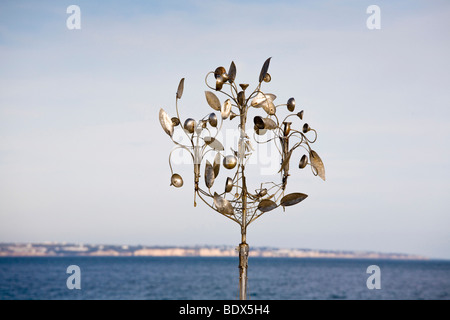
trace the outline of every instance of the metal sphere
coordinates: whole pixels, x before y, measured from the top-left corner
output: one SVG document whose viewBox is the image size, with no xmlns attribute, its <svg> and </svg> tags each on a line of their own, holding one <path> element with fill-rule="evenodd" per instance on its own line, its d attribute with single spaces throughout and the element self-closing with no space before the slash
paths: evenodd
<svg viewBox="0 0 450 320">
<path fill-rule="evenodd" d="M 209 124 L 213 127 L 216 127 L 217 125 L 217 117 L 215 113 L 211 113 L 209 116 L 208 120 Z"/>
<path fill-rule="evenodd" d="M 306 133 L 312 129 L 310 127 L 306 122 L 303 126 L 303 130 L 302 128 L 303 133 Z"/>
<path fill-rule="evenodd" d="M 269 73 L 265 73 L 267 74 L 265 75 L 263 80 L 267 83 L 271 81 L 271 77 Z"/>
<path fill-rule="evenodd" d="M 190 118 L 187 118 L 184 124 L 184 129 L 190 133 L 192 134 L 194 132 L 196 125 L 196 123 L 194 119 Z"/>
<path fill-rule="evenodd" d="M 183 186 L 183 181 L 182 177 L 178 174 L 177 175 L 176 173 L 172 175 L 171 180 L 171 185 L 172 185 L 178 188 L 182 186 Z"/>
<path fill-rule="evenodd" d="M 291 130 L 291 127 L 290 127 L 292 123 L 290 122 L 283 122 L 284 126 L 284 136 L 288 136 Z"/>
<path fill-rule="evenodd" d="M 293 112 L 295 108 L 295 100 L 293 97 L 289 99 L 287 103 L 287 107 L 290 112 Z"/>
<path fill-rule="evenodd" d="M 226 73 L 226 69 L 222 66 L 218 67 L 217 67 L 214 72 L 214 76 L 216 79 L 220 76 Z"/>
<path fill-rule="evenodd" d="M 265 127 L 264 119 L 260 116 L 255 116 L 254 118 L 254 122 L 255 126 L 259 129 L 264 129 Z"/>
<path fill-rule="evenodd" d="M 171 119 L 173 126 L 178 126 L 180 124 L 180 120 L 176 117 L 172 117 Z"/>
<path fill-rule="evenodd" d="M 227 169 L 232 169 L 236 166 L 237 162 L 237 158 L 233 155 L 227 155 L 223 160 L 223 166 Z"/>
<path fill-rule="evenodd" d="M 303 155 L 300 160 L 299 164 L 299 168 L 302 169 L 306 167 L 308 160 L 306 155 Z"/>
<path fill-rule="evenodd" d="M 225 189 L 225 193 L 226 191 L 227 193 L 231 191 L 233 187 L 233 181 L 229 176 L 226 181 Z"/>
</svg>

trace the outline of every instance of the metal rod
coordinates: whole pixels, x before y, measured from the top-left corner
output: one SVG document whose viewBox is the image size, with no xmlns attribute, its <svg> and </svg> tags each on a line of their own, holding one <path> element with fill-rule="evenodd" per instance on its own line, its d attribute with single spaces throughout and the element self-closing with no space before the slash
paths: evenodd
<svg viewBox="0 0 450 320">
<path fill-rule="evenodd" d="M 247 300 L 247 283 L 248 275 L 247 277 L 248 261 L 249 247 L 246 241 L 247 219 L 247 192 L 246 181 L 244 172 L 245 168 L 243 163 L 240 164 L 242 179 L 242 203 L 241 238 L 241 242 L 239 246 L 239 284 L 240 300 Z M 240 120 L 241 134 L 240 138 L 241 142 L 240 144 L 243 148 L 245 139 L 245 127 L 247 115 L 247 108 L 244 106 L 241 110 Z M 244 150 L 238 150 L 241 151 L 246 151 Z"/>
<path fill-rule="evenodd" d="M 240 272 L 239 281 L 239 299 L 242 300 L 246 300 L 247 298 L 247 283 L 248 275 L 247 277 L 248 262 L 249 246 L 245 242 L 241 242 L 239 246 L 239 268 Z"/>
</svg>

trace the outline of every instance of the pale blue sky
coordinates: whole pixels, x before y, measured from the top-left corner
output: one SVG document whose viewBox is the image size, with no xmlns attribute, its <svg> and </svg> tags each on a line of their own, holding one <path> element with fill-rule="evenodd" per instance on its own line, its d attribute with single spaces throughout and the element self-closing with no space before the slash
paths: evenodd
<svg viewBox="0 0 450 320">
<path fill-rule="evenodd" d="M 158 111 L 162 107 L 170 114 L 175 113 L 174 94 L 180 78 L 187 78 L 180 112 L 198 119 L 211 111 L 204 98 L 204 75 L 219 65 L 227 67 L 233 59 L 237 67 L 237 80 L 255 85 L 262 63 L 270 56 L 272 82 L 266 85 L 268 92 L 276 93 L 281 103 L 293 95 L 309 123 L 319 131 L 319 138 L 315 146 L 325 163 L 328 177 L 326 183 L 304 171 L 294 173 L 289 185 L 290 191 L 310 194 L 308 199 L 283 213 L 281 209 L 269 213 L 249 227 L 248 238 L 249 246 L 264 246 L 415 253 L 440 258 L 450 258 L 450 225 L 448 192 L 450 188 L 450 79 L 450 3 L 445 1 L 229 1 L 79 1 L 1 1 L 0 6 L 0 241 L 57 241 L 154 245 L 239 244 L 239 227 L 201 204 L 194 209 L 191 167 L 182 164 L 179 169 L 185 180 L 185 186 L 179 190 L 169 186 L 170 172 L 166 159 L 173 145 L 159 126 Z M 81 30 L 68 30 L 66 7 L 75 3 L 81 7 Z M 371 3 L 381 7 L 381 30 L 368 30 L 366 9 Z"/>
</svg>

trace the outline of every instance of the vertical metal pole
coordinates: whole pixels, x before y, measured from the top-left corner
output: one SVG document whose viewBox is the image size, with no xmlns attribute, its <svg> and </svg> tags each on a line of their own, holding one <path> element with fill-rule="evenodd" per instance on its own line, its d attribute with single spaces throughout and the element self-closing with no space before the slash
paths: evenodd
<svg viewBox="0 0 450 320">
<path fill-rule="evenodd" d="M 246 231 L 247 227 L 246 222 L 247 208 L 247 196 L 246 191 L 247 193 L 246 186 L 245 178 L 243 175 L 242 179 L 243 183 L 242 212 L 241 238 L 241 242 L 239 246 L 239 267 L 240 273 L 239 284 L 240 300 L 247 300 L 247 281 L 248 277 L 247 275 L 248 263 L 249 247 L 246 241 Z M 243 174 L 243 168 L 242 171 Z"/>
<path fill-rule="evenodd" d="M 249 246 L 245 242 L 241 242 L 239 246 L 239 268 L 240 272 L 239 285 L 239 299 L 242 300 L 246 300 L 247 298 L 247 278 L 248 280 L 247 274 L 248 262 Z"/>
<path fill-rule="evenodd" d="M 247 219 L 247 194 L 246 181 L 244 171 L 244 166 L 241 162 L 242 186 L 242 210 L 241 233 L 241 242 L 239 246 L 239 275 L 240 273 L 239 282 L 239 300 L 247 300 L 247 281 L 248 277 L 247 275 L 248 263 L 249 247 L 246 241 Z M 245 153 L 245 125 L 247 114 L 245 107 L 241 115 L 241 138 L 240 145 L 243 150 L 238 150 Z"/>
</svg>

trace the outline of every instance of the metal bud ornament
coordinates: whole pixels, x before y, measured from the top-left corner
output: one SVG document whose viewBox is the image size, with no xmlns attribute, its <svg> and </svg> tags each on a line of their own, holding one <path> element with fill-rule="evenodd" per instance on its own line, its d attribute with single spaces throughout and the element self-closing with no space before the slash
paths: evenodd
<svg viewBox="0 0 450 320">
<path fill-rule="evenodd" d="M 182 177 L 178 174 L 176 174 L 176 173 L 172 175 L 171 180 L 171 185 L 172 185 L 178 188 L 183 186 L 183 181 Z"/>
<path fill-rule="evenodd" d="M 184 129 L 191 134 L 195 132 L 194 131 L 196 127 L 196 123 L 194 119 L 190 118 L 187 118 L 184 124 Z"/>
<path fill-rule="evenodd" d="M 293 112 L 295 108 L 295 100 L 294 98 L 290 98 L 287 102 L 287 107 L 290 112 Z"/>
<path fill-rule="evenodd" d="M 208 89 L 205 93 L 206 102 L 215 112 L 211 111 L 197 121 L 191 118 L 182 118 L 179 112 L 179 105 L 184 89 L 184 78 L 179 81 L 175 102 L 176 116 L 170 118 L 164 109 L 159 110 L 159 121 L 164 131 L 175 144 L 169 156 L 169 164 L 171 171 L 171 185 L 178 188 L 183 186 L 183 180 L 179 174 L 173 172 L 171 156 L 173 152 L 181 149 L 191 155 L 193 167 L 194 206 L 197 206 L 197 197 L 211 209 L 226 218 L 238 224 L 241 234 L 241 242 L 237 249 L 239 253 L 239 299 L 247 299 L 247 279 L 249 247 L 246 241 L 248 226 L 265 214 L 276 214 L 281 206 L 284 210 L 305 200 L 308 196 L 302 192 L 293 192 L 287 193 L 289 177 L 302 173 L 290 172 L 291 159 L 299 159 L 297 148 L 308 151 L 300 157 L 298 168 L 303 170 L 309 163 L 313 174 L 325 180 L 325 169 L 322 160 L 316 151 L 312 150 L 311 146 L 317 139 L 317 132 L 306 123 L 302 123 L 304 115 L 302 111 L 294 113 L 296 102 L 294 98 L 289 98 L 286 104 L 275 105 L 276 95 L 266 91 L 265 87 L 273 80 L 268 71 L 271 59 L 270 57 L 264 63 L 256 80 L 257 84 L 251 88 L 249 83 L 236 83 L 237 69 L 235 63 L 231 62 L 228 72 L 224 67 L 220 66 L 206 74 L 205 83 Z M 260 144 L 274 143 L 280 155 L 280 162 L 278 182 L 270 181 L 260 181 L 261 175 L 247 179 L 246 165 L 254 150 L 253 143 Z M 226 154 L 222 143 L 219 138 L 225 120 L 236 128 L 240 134 L 235 146 L 231 147 L 232 154 Z M 187 144 L 174 140 L 174 130 L 181 130 L 189 140 Z M 216 183 L 222 164 L 226 170 L 227 176 L 224 189 L 223 183 Z M 253 137 L 246 132 L 247 124 L 251 130 Z M 248 120 L 247 114 L 252 109 L 252 119 Z M 280 112 L 292 112 L 284 116 Z"/>
<path fill-rule="evenodd" d="M 218 122 L 217 117 L 215 113 L 211 113 L 208 118 L 208 120 L 209 124 L 213 127 L 216 127 Z"/>
<path fill-rule="evenodd" d="M 225 157 L 223 161 L 223 166 L 227 169 L 232 169 L 236 166 L 237 162 L 237 158 L 236 157 L 232 155 L 229 155 Z"/>
</svg>

